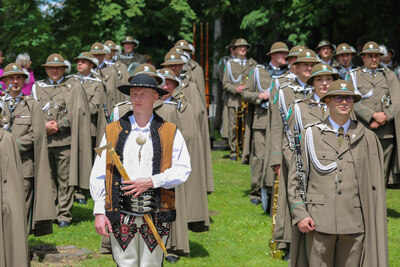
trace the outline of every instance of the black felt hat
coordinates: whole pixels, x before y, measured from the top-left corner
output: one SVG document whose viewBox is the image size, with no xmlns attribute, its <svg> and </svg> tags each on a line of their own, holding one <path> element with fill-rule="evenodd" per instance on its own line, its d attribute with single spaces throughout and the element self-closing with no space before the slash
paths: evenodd
<svg viewBox="0 0 400 267">
<path fill-rule="evenodd" d="M 130 79 L 130 83 L 131 84 L 118 86 L 118 90 L 124 94 L 126 95 L 130 95 L 130 88 L 135 87 L 145 88 L 149 88 L 153 89 L 157 91 L 160 97 L 164 95 L 168 94 L 168 91 L 158 87 L 155 79 L 149 75 L 145 74 L 138 74 L 134 76 Z"/>
</svg>

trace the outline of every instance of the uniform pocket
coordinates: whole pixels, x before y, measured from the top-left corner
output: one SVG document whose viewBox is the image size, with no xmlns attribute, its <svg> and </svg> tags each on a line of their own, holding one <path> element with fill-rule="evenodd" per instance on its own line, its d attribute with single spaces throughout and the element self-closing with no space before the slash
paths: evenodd
<svg viewBox="0 0 400 267">
<path fill-rule="evenodd" d="M 29 125 L 31 124 L 31 120 L 29 116 L 27 116 L 28 118 L 25 117 L 23 118 L 17 116 L 14 120 L 14 124 L 23 125 Z"/>
</svg>

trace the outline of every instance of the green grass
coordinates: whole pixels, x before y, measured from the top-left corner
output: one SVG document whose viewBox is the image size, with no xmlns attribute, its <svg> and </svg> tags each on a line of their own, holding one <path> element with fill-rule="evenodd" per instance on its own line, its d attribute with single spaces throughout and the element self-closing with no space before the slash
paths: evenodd
<svg viewBox="0 0 400 267">
<path fill-rule="evenodd" d="M 288 266 L 285 261 L 273 259 L 269 256 L 269 248 L 268 243 L 271 237 L 271 218 L 263 213 L 260 206 L 251 205 L 248 196 L 250 185 L 250 167 L 241 165 L 239 161 L 235 162 L 229 161 L 229 152 L 219 151 L 212 151 L 213 160 L 215 192 L 208 197 L 209 203 L 209 208 L 212 213 L 210 231 L 202 233 L 189 232 L 191 258 L 181 258 L 175 265 L 165 262 L 164 266 Z M 72 266 L 115 266 L 111 255 L 99 255 L 100 237 L 94 232 L 94 219 L 92 215 L 93 202 L 89 200 L 88 206 L 74 205 L 73 215 L 74 219 L 73 224 L 68 229 L 60 229 L 54 224 L 54 234 L 38 238 L 29 237 L 29 246 L 41 244 L 62 245 L 74 245 L 78 247 L 86 248 L 94 252 L 90 259 L 68 265 Z M 400 191 L 388 190 L 387 195 L 389 242 L 389 256 L 390 266 L 400 266 L 400 212 Z M 33 263 L 33 266 L 42 266 L 45 264 Z"/>
</svg>

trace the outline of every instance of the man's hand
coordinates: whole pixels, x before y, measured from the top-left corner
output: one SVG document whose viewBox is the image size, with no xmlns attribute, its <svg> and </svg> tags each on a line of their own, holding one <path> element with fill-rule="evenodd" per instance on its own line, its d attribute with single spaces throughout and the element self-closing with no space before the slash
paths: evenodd
<svg viewBox="0 0 400 267">
<path fill-rule="evenodd" d="M 95 229 L 97 233 L 103 236 L 108 237 L 109 235 L 106 231 L 106 227 L 108 227 L 108 231 L 112 233 L 112 229 L 111 224 L 107 217 L 103 214 L 96 214 L 95 217 Z"/>
<path fill-rule="evenodd" d="M 45 127 L 46 129 L 47 135 L 53 135 L 57 133 L 59 129 L 58 128 L 56 121 L 49 121 L 45 123 Z"/>
<path fill-rule="evenodd" d="M 258 97 L 258 98 L 262 99 L 267 100 L 269 99 L 270 93 L 269 91 L 265 91 L 261 93 L 260 93 Z"/>
<path fill-rule="evenodd" d="M 369 128 L 373 130 L 373 129 L 377 129 L 380 125 L 381 126 L 379 123 L 374 120 L 372 120 L 372 122 L 370 124 Z"/>
<path fill-rule="evenodd" d="M 299 231 L 303 233 L 307 233 L 315 230 L 315 224 L 312 218 L 311 217 L 307 217 L 298 222 L 297 225 L 299 229 Z"/>
<path fill-rule="evenodd" d="M 137 197 L 142 193 L 149 189 L 150 188 L 154 187 L 154 185 L 150 177 L 147 177 L 143 178 L 136 178 L 135 180 L 123 181 L 123 184 L 127 185 L 127 186 L 120 188 L 123 190 L 128 192 L 125 192 L 125 195 L 130 195 L 134 194 L 133 197 Z"/>
<path fill-rule="evenodd" d="M 387 121 L 387 117 L 385 113 L 383 112 L 377 112 L 373 114 L 372 117 L 375 121 L 381 125 L 384 125 Z"/>
<path fill-rule="evenodd" d="M 236 88 L 236 92 L 240 94 L 242 93 L 245 86 L 246 85 L 241 85 Z"/>
<path fill-rule="evenodd" d="M 275 165 L 273 166 L 272 167 L 274 172 L 279 178 L 280 176 L 281 165 Z"/>
</svg>

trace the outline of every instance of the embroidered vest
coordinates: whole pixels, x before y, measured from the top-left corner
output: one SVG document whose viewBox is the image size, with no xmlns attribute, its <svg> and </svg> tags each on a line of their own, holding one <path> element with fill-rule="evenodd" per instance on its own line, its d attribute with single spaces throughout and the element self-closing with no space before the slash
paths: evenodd
<svg viewBox="0 0 400 267">
<path fill-rule="evenodd" d="M 150 130 L 152 138 L 153 154 L 152 174 L 155 175 L 163 172 L 167 169 L 171 167 L 172 159 L 173 143 L 176 131 L 176 125 L 162 120 L 157 114 L 153 113 L 154 117 L 150 126 Z M 111 158 L 107 153 L 106 162 L 106 179 L 105 183 L 106 189 L 106 197 L 105 206 L 106 214 L 111 223 L 119 223 L 120 219 L 119 193 L 120 189 L 121 175 L 113 163 Z M 131 123 L 128 117 L 134 113 L 130 111 L 119 120 L 106 126 L 106 132 L 107 142 L 111 143 L 116 152 L 120 157 L 121 162 L 123 162 L 123 150 L 128 136 L 131 131 Z M 169 222 L 174 221 L 176 217 L 175 202 L 175 189 L 154 188 L 154 195 L 157 205 L 156 214 L 156 220 L 159 222 Z"/>
</svg>

